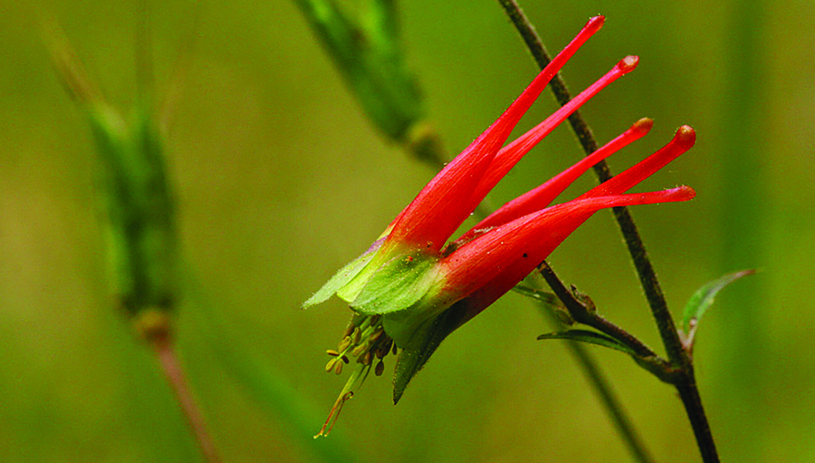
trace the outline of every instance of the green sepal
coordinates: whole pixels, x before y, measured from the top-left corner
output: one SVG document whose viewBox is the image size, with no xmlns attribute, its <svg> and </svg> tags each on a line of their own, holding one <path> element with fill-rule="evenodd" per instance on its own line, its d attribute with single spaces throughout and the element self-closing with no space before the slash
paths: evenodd
<svg viewBox="0 0 815 463">
<path fill-rule="evenodd" d="M 313 295 L 309 299 L 303 303 L 302 308 L 305 309 L 325 301 L 346 285 L 360 273 L 371 261 L 379 249 L 379 245 L 376 244 L 367 251 L 343 267 L 326 283 Z"/>
<path fill-rule="evenodd" d="M 466 313 L 464 305 L 458 306 L 454 305 L 437 317 L 427 320 L 415 330 L 407 342 L 401 346 L 397 340 L 397 345 L 401 348 L 395 368 L 393 380 L 393 398 L 394 404 L 398 403 L 411 380 L 423 367 L 444 339 L 461 325 L 462 320 Z M 385 317 L 385 329 L 390 335 L 389 326 L 389 317 Z"/>
<path fill-rule="evenodd" d="M 696 327 L 690 325 L 696 325 L 708 309 L 713 303 L 718 292 L 730 284 L 748 275 L 754 274 L 756 270 L 745 270 L 725 275 L 704 285 L 696 291 L 685 306 L 682 325 L 685 333 L 690 334 Z"/>
<path fill-rule="evenodd" d="M 632 349 L 611 337 L 597 332 L 585 330 L 574 329 L 565 331 L 549 333 L 538 336 L 537 340 L 556 339 L 561 339 L 593 344 L 613 349 L 630 355 L 634 357 L 639 358 Z"/>
<path fill-rule="evenodd" d="M 421 253 L 414 253 L 407 255 L 401 255 L 390 260 L 376 269 L 374 273 L 368 278 L 363 288 L 350 304 L 355 311 L 367 315 L 382 315 L 407 309 L 413 306 L 423 298 L 434 286 L 437 281 L 436 265 L 437 257 Z"/>
</svg>

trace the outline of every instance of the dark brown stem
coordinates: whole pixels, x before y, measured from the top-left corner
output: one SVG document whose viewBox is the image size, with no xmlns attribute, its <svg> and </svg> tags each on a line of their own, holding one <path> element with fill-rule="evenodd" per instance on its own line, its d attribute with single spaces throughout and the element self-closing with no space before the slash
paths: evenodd
<svg viewBox="0 0 815 463">
<path fill-rule="evenodd" d="M 696 385 L 691 357 L 684 349 L 657 278 L 637 228 L 628 210 L 622 207 L 614 209 L 614 214 L 625 240 L 639 277 L 669 359 L 681 374 L 682 380 L 676 384 L 695 434 L 700 451 L 706 463 L 719 462 L 715 445 Z M 539 66 L 543 69 L 551 60 L 543 44 L 532 25 L 515 0 L 499 0 Z M 587 155 L 595 151 L 598 146 L 591 131 L 579 111 L 575 111 L 568 119 Z M 571 97 L 559 73 L 552 80 L 550 86 L 559 104 L 564 105 L 570 101 Z M 602 182 L 611 178 L 612 174 L 606 163 L 602 161 L 593 167 L 599 179 Z"/>
<path fill-rule="evenodd" d="M 619 341 L 633 352 L 632 357 L 638 364 L 666 383 L 675 384 L 682 379 L 678 373 L 678 369 L 669 362 L 658 355 L 650 348 L 635 336 L 613 323 L 598 314 L 591 299 L 587 295 L 579 294 L 573 286 L 570 291 L 560 280 L 548 263 L 544 261 L 538 268 L 539 272 L 565 307 L 574 321 L 593 328 Z"/>
<path fill-rule="evenodd" d="M 544 262 L 538 266 L 539 272 L 547 282 L 554 293 L 563 303 L 571 316 L 576 322 L 596 329 L 618 340 L 630 348 L 638 355 L 642 357 L 658 357 L 655 352 L 636 337 L 598 314 L 585 302 L 578 299 L 574 293 L 574 289 L 570 291 L 557 276 L 548 263 Z"/>
<path fill-rule="evenodd" d="M 680 382 L 675 385 L 682 401 L 690 422 L 704 462 L 720 462 L 719 458 L 710 427 L 706 416 L 704 410 L 701 399 L 695 379 L 692 365 L 691 364 L 689 374 L 684 375 L 685 382 Z M 702 412 L 694 412 L 697 410 Z"/>
<path fill-rule="evenodd" d="M 209 463 L 218 463 L 220 460 L 212 439 L 207 430 L 202 413 L 194 400 L 183 369 L 176 355 L 171 337 L 167 336 L 154 336 L 149 339 L 162 371 L 172 389 L 189 427 L 192 431 L 204 459 Z"/>
<path fill-rule="evenodd" d="M 677 359 L 682 355 L 683 349 L 654 270 L 632 217 L 625 207 L 614 208 L 614 214 L 633 260 L 667 352 L 672 360 Z M 551 59 L 537 33 L 515 0 L 499 0 L 518 31 L 541 69 L 547 66 Z M 582 117 L 579 111 L 575 111 L 569 118 L 569 122 L 587 156 L 597 150 L 598 145 L 588 125 Z M 561 76 L 557 74 L 549 84 L 558 103 L 562 106 L 571 101 L 571 96 Z M 613 177 L 610 169 L 605 161 L 601 161 L 593 167 L 600 182 L 604 182 Z"/>
</svg>

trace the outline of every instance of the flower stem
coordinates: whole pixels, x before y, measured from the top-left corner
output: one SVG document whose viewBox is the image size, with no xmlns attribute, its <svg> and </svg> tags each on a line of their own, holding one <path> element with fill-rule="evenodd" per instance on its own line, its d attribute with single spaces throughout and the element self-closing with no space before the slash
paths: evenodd
<svg viewBox="0 0 815 463">
<path fill-rule="evenodd" d="M 197 404 L 194 399 L 186 379 L 185 373 L 176 354 L 171 336 L 169 334 L 162 336 L 152 336 L 148 338 L 164 375 L 172 389 L 189 427 L 194 436 L 205 461 L 209 463 L 217 463 L 221 461 L 213 441 L 207 430 L 203 416 Z"/>
<path fill-rule="evenodd" d="M 574 288 L 570 292 L 554 272 L 547 262 L 543 262 L 537 269 L 552 289 L 555 295 L 563 302 L 573 319 L 577 322 L 594 328 L 622 342 L 640 356 L 645 357 L 658 357 L 654 351 L 633 335 L 591 310 L 573 294 Z"/>
<path fill-rule="evenodd" d="M 680 379 L 675 383 L 689 418 L 704 462 L 709 463 L 719 461 L 715 445 L 696 384 L 691 357 L 683 347 L 653 267 L 634 221 L 627 209 L 622 207 L 614 209 L 614 214 L 625 240 L 636 269 L 668 356 L 672 364 L 679 369 Z M 551 60 L 543 44 L 531 23 L 521 9 L 516 0 L 498 0 L 520 34 L 537 63 L 543 69 Z M 587 155 L 595 151 L 598 146 L 589 127 L 577 110 L 568 118 L 571 125 Z M 560 74 L 552 79 L 550 86 L 559 104 L 564 105 L 570 101 L 571 97 Z M 612 175 L 607 163 L 601 161 L 593 167 L 601 182 L 608 180 Z"/>
</svg>

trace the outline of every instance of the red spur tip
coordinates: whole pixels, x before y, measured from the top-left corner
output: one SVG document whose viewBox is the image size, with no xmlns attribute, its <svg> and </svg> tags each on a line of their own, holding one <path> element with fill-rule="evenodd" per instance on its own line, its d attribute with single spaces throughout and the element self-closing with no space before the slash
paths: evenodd
<svg viewBox="0 0 815 463">
<path fill-rule="evenodd" d="M 672 142 L 681 147 L 685 149 L 689 149 L 695 144 L 696 138 L 696 134 L 695 130 L 691 127 L 687 125 L 684 125 L 678 128 Z"/>
<path fill-rule="evenodd" d="M 646 117 L 640 119 L 633 124 L 629 130 L 643 136 L 650 132 L 653 126 L 654 122 L 652 119 Z"/>
<path fill-rule="evenodd" d="M 598 15 L 589 19 L 589 20 L 584 27 L 584 30 L 590 31 L 594 33 L 600 30 L 603 26 L 605 22 L 606 17 L 602 15 Z"/>
<path fill-rule="evenodd" d="M 624 74 L 632 71 L 638 66 L 639 62 L 639 57 L 634 55 L 629 55 L 620 60 L 617 65 L 618 69 Z"/>
</svg>

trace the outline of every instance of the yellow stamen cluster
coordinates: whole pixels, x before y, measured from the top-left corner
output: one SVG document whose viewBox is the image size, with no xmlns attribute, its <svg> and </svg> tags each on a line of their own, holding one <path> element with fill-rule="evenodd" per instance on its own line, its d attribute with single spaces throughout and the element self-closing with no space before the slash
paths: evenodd
<svg viewBox="0 0 815 463">
<path fill-rule="evenodd" d="M 374 369 L 375 375 L 381 376 L 384 371 L 384 357 L 390 353 L 397 354 L 397 348 L 393 341 L 384 331 L 381 316 L 370 316 L 355 314 L 352 318 L 336 350 L 328 349 L 327 353 L 331 358 L 326 365 L 326 372 L 342 373 L 343 366 L 350 363 L 350 358 L 355 358 L 357 365 L 337 399 L 326 421 L 320 431 L 315 437 L 328 435 L 344 404 L 353 397 L 355 391 L 359 389 L 369 373 L 375 360 L 379 360 Z"/>
<path fill-rule="evenodd" d="M 330 349 L 326 351 L 331 358 L 326 365 L 326 372 L 334 372 L 341 375 L 343 365 L 351 363 L 349 357 L 356 358 L 356 362 L 370 368 L 375 358 L 379 360 L 374 370 L 375 374 L 380 377 L 384 370 L 383 358 L 391 351 L 396 355 L 396 347 L 391 338 L 384 333 L 381 316 L 363 316 L 355 315 L 350 322 L 336 350 Z"/>
</svg>

